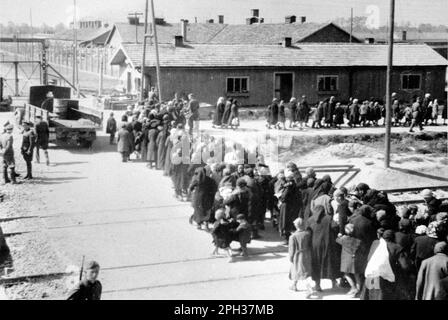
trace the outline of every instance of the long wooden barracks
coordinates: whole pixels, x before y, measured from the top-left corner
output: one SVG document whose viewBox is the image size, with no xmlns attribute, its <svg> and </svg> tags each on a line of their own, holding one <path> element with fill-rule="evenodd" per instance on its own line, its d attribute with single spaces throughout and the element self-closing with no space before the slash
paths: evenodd
<svg viewBox="0 0 448 320">
<path fill-rule="evenodd" d="M 363 43 L 355 38 L 349 44 L 346 32 L 333 24 L 322 25 L 316 29 L 300 34 L 301 24 L 248 24 L 224 28 L 208 40 L 201 43 L 186 42 L 182 35 L 171 34 L 171 43 L 160 43 L 159 50 L 161 73 L 161 86 L 164 99 L 171 99 L 177 91 L 181 96 L 193 92 L 201 102 L 214 104 L 218 97 L 234 97 L 244 106 L 264 106 L 275 97 L 288 101 L 292 97 L 307 96 L 308 100 L 313 103 L 333 95 L 340 101 L 347 101 L 351 97 L 366 99 L 373 97 L 383 100 L 386 90 L 387 45 Z M 427 92 L 440 101 L 445 101 L 446 73 L 448 61 L 425 44 L 395 44 L 394 51 L 392 89 L 401 99 L 409 101 L 416 95 L 422 95 Z M 117 44 L 117 50 L 109 62 L 113 65 L 119 65 L 122 82 L 129 92 L 135 91 L 139 88 L 142 53 L 143 49 L 141 44 L 123 42 Z M 156 80 L 154 46 L 148 45 L 144 72 L 146 79 L 146 87 L 155 86 Z"/>
</svg>

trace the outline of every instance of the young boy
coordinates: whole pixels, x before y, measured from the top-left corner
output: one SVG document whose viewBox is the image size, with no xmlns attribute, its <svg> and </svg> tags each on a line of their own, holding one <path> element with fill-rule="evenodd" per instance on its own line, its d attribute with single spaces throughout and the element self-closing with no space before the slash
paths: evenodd
<svg viewBox="0 0 448 320">
<path fill-rule="evenodd" d="M 361 275 L 362 273 L 361 266 L 359 266 L 359 254 L 358 252 L 361 245 L 361 241 L 351 236 L 354 230 L 354 224 L 347 224 L 345 227 L 345 235 L 339 236 L 335 241 L 342 246 L 341 259 L 341 264 L 340 271 L 344 273 L 345 278 L 351 286 L 351 290 L 346 294 L 354 298 L 360 293 L 361 283 L 362 280 Z"/>
<path fill-rule="evenodd" d="M 215 218 L 216 220 L 214 224 L 211 232 L 213 237 L 213 241 L 215 248 L 211 255 L 217 255 L 220 248 L 225 250 L 229 258 L 229 262 L 233 262 L 232 252 L 230 246 L 232 240 L 232 236 L 230 230 L 231 226 L 229 222 L 225 218 L 225 213 L 224 209 L 218 209 L 215 213 Z"/>
<path fill-rule="evenodd" d="M 289 237 L 289 247 L 288 252 L 291 265 L 289 276 L 289 279 L 293 281 L 290 289 L 297 292 L 297 285 L 298 281 L 304 281 L 307 289 L 307 298 L 312 294 L 312 282 L 311 278 L 312 266 L 311 267 L 312 259 L 311 235 L 310 231 L 306 230 L 303 219 L 297 218 L 293 223 L 296 229 L 296 231 Z"/>
<path fill-rule="evenodd" d="M 251 227 L 247 221 L 245 215 L 243 214 L 238 214 L 236 218 L 238 225 L 235 229 L 231 229 L 231 232 L 233 236 L 232 239 L 239 242 L 241 247 L 238 251 L 241 251 L 241 255 L 246 258 L 248 257 L 247 246 L 248 242 L 249 244 L 251 240 Z"/>
<path fill-rule="evenodd" d="M 75 288 L 71 290 L 68 296 L 67 300 L 100 300 L 102 291 L 102 287 L 101 282 L 97 280 L 99 273 L 100 268 L 99 264 L 95 261 L 90 261 L 87 265 L 83 280 L 79 282 Z"/>
</svg>

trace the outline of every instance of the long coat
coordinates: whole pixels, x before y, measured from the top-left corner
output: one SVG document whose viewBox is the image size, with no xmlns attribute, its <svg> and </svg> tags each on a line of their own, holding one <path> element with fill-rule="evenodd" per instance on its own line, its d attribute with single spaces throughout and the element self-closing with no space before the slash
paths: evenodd
<svg viewBox="0 0 448 320">
<path fill-rule="evenodd" d="M 218 103 L 215 109 L 214 115 L 213 118 L 213 124 L 219 126 L 222 124 L 222 120 L 224 112 L 225 106 L 225 104 L 223 103 Z"/>
<path fill-rule="evenodd" d="M 292 280 L 303 280 L 311 276 L 312 270 L 312 264 L 311 266 L 312 258 L 312 237 L 310 231 L 296 231 L 290 236 L 289 241 L 289 259 L 291 263 L 291 266 L 289 274 L 289 278 Z"/>
<path fill-rule="evenodd" d="M 448 276 L 448 255 L 441 253 L 439 253 L 434 256 L 423 261 L 423 262 L 419 271 L 417 279 L 416 300 L 448 300 L 448 293 L 441 280 L 445 279 L 446 280 Z"/>
<path fill-rule="evenodd" d="M 225 105 L 225 106 L 223 114 L 222 119 L 221 118 L 223 124 L 227 124 L 228 123 L 231 112 L 232 103 L 229 101 L 227 101 Z"/>
<path fill-rule="evenodd" d="M 334 123 L 338 125 L 343 124 L 344 124 L 344 115 L 345 111 L 343 107 L 341 106 L 339 106 L 335 108 L 334 115 L 335 113 Z"/>
<path fill-rule="evenodd" d="M 282 235 L 286 235 L 294 230 L 293 222 L 299 215 L 299 213 L 302 208 L 302 202 L 301 195 L 300 191 L 295 183 L 289 180 L 282 188 L 282 193 L 279 199 L 281 201 L 279 218 L 278 225 L 279 231 Z"/>
<path fill-rule="evenodd" d="M 335 279 L 340 275 L 339 268 L 340 266 L 338 262 L 340 260 L 337 256 L 338 253 L 336 241 L 337 226 L 330 215 L 325 215 L 319 220 L 315 213 L 307 222 L 308 226 L 312 233 L 312 276 L 313 280 L 328 279 Z"/>
<path fill-rule="evenodd" d="M 158 133 L 158 130 L 155 128 L 151 128 L 148 132 L 148 143 L 147 160 L 151 162 L 156 162 L 157 160 L 157 145 L 156 141 Z"/>
<path fill-rule="evenodd" d="M 191 203 L 194 209 L 193 220 L 199 224 L 205 221 L 208 221 L 211 213 L 211 209 L 213 205 L 214 201 L 215 194 L 217 190 L 217 186 L 214 180 L 206 175 L 205 168 L 201 167 L 195 170 L 195 174 L 189 187 L 189 191 L 192 192 L 192 201 Z"/>
<path fill-rule="evenodd" d="M 411 248 L 411 256 L 414 260 L 415 265 L 418 270 L 422 262 L 422 261 L 434 255 L 434 247 L 438 240 L 438 239 L 433 238 L 426 235 L 421 235 L 423 236 L 416 237 L 413 244 Z"/>
<path fill-rule="evenodd" d="M 157 151 L 157 169 L 161 170 L 164 169 L 166 154 L 167 149 L 166 146 L 166 140 L 168 137 L 169 133 L 166 127 L 163 129 L 158 134 L 156 139 Z"/>
<path fill-rule="evenodd" d="M 358 251 L 361 245 L 361 241 L 360 240 L 350 236 L 345 235 L 337 238 L 336 242 L 342 246 L 341 254 L 341 258 L 340 271 L 344 273 L 361 274 L 365 271 L 365 268 L 362 261 L 360 261 L 360 257 Z"/>
<path fill-rule="evenodd" d="M 275 102 L 269 106 L 270 111 L 269 114 L 269 124 L 272 125 L 276 125 L 278 122 L 279 108 L 277 103 Z"/>
<path fill-rule="evenodd" d="M 303 101 L 299 103 L 297 109 L 297 121 L 302 122 L 303 122 L 307 121 L 310 110 L 308 103 L 305 101 Z"/>
<path fill-rule="evenodd" d="M 128 130 L 127 130 L 123 128 L 119 130 L 117 138 L 117 151 L 120 152 L 124 152 L 129 153 L 132 151 L 133 147 L 133 142 L 131 139 L 131 135 Z"/>
</svg>

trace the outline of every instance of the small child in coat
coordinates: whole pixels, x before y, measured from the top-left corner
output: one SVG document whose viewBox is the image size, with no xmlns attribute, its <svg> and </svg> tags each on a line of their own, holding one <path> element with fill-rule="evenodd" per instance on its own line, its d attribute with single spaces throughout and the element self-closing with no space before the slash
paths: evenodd
<svg viewBox="0 0 448 320">
<path fill-rule="evenodd" d="M 312 266 L 312 254 L 311 233 L 305 228 L 305 224 L 303 218 L 298 218 L 293 222 L 296 230 L 289 238 L 288 253 L 291 264 L 289 275 L 289 279 L 293 281 L 293 283 L 290 287 L 291 290 L 298 291 L 297 284 L 300 281 L 305 283 L 308 296 L 312 295 L 312 282 L 311 278 Z"/>
<path fill-rule="evenodd" d="M 232 243 L 232 235 L 230 231 L 231 225 L 225 218 L 225 213 L 224 209 L 218 209 L 215 213 L 215 218 L 216 220 L 213 226 L 211 233 L 213 238 L 213 242 L 215 246 L 215 248 L 211 255 L 218 255 L 219 249 L 224 249 L 229 257 L 229 262 L 233 262 L 232 252 L 230 246 L 231 241 Z"/>
<path fill-rule="evenodd" d="M 361 240 L 355 238 L 351 236 L 354 230 L 354 224 L 347 224 L 345 227 L 345 235 L 339 236 L 335 241 L 342 246 L 341 257 L 341 264 L 340 271 L 344 273 L 345 278 L 351 286 L 351 290 L 346 294 L 352 297 L 354 297 L 360 293 L 362 281 L 363 266 L 361 265 L 362 259 L 360 259 L 359 251 L 361 244 Z"/>
<path fill-rule="evenodd" d="M 249 244 L 251 240 L 251 227 L 249 223 L 248 223 L 244 214 L 238 214 L 236 218 L 238 225 L 236 228 L 231 230 L 233 236 L 233 240 L 237 241 L 239 242 L 241 247 L 239 250 L 241 250 L 241 255 L 244 257 L 248 257 L 247 246 L 248 242 Z"/>
</svg>

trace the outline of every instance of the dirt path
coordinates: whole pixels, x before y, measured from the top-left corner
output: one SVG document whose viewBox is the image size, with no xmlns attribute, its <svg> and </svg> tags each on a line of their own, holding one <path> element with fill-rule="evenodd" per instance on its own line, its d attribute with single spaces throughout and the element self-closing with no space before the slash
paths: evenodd
<svg viewBox="0 0 448 320">
<path fill-rule="evenodd" d="M 238 259 L 232 264 L 227 263 L 227 259 L 211 257 L 211 236 L 203 231 L 198 231 L 187 223 L 192 210 L 189 204 L 177 201 L 172 195 L 171 181 L 160 172 L 147 169 L 144 163 L 122 163 L 114 147 L 108 145 L 107 138 L 101 133 L 92 150 L 72 150 L 50 149 L 51 166 L 35 165 L 36 181 L 16 186 L 2 186 L 2 191 L 11 195 L 0 205 L 1 217 L 31 216 L 36 218 L 25 219 L 2 223 L 3 232 L 8 233 L 30 231 L 29 233 L 8 237 L 7 241 L 12 251 L 13 270 L 10 276 L 19 276 L 52 272 L 64 272 L 79 265 L 84 254 L 87 260 L 96 259 L 102 267 L 100 275 L 104 290 L 103 299 L 304 299 L 304 292 L 296 293 L 289 291 L 287 249 L 270 225 L 262 234 L 263 238 L 250 244 L 251 259 L 245 261 Z M 68 289 L 71 277 L 62 277 L 8 287 L 6 292 L 10 298 L 62 298 Z M 345 299 L 344 291 L 327 291 L 321 299 Z M 24 164 L 16 154 L 19 171 L 23 172 Z M 1 114 L 0 123 L 4 121 L 11 114 Z M 322 287 L 329 288 L 330 283 L 324 282 Z M 380 167 L 375 164 L 374 169 L 380 172 Z M 16 149 L 20 141 L 16 137 Z"/>
</svg>

